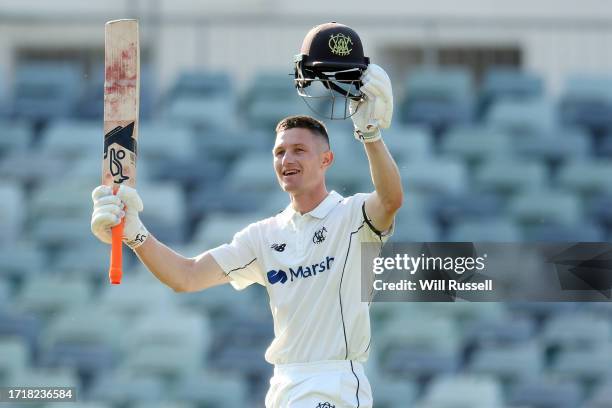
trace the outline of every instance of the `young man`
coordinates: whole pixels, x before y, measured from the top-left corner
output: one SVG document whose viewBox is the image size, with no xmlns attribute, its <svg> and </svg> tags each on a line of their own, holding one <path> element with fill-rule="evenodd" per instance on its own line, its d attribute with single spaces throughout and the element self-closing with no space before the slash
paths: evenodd
<svg viewBox="0 0 612 408">
<path fill-rule="evenodd" d="M 275 143 L 272 151 L 274 169 L 281 188 L 289 194 L 290 204 L 279 214 L 250 225 L 235 235 L 232 242 L 207 251 L 194 258 L 185 258 L 165 246 L 146 230 L 137 216 L 143 206 L 136 191 L 123 185 L 115 197 L 109 187 L 101 186 L 93 190 L 94 210 L 92 217 L 92 231 L 102 242 L 111 243 L 110 228 L 126 217 L 124 241 L 159 280 L 178 292 L 199 291 L 219 284 L 230 283 L 238 290 L 257 282 L 266 287 L 273 316 L 275 338 L 266 353 L 266 360 L 275 366 L 266 400 L 267 408 L 372 407 L 371 391 L 361 363 L 367 359 L 370 343 L 369 304 L 361 302 L 360 281 L 360 243 L 370 241 L 383 243 L 390 234 L 395 214 L 402 204 L 403 194 L 398 169 L 381 138 L 380 127 L 389 127 L 392 110 L 392 93 L 389 78 L 381 67 L 371 64 L 362 77 L 364 100 L 351 106 L 356 138 L 365 144 L 375 192 L 345 197 L 326 188 L 325 175 L 334 160 L 325 126 L 309 116 L 286 117 L 277 126 Z"/>
</svg>

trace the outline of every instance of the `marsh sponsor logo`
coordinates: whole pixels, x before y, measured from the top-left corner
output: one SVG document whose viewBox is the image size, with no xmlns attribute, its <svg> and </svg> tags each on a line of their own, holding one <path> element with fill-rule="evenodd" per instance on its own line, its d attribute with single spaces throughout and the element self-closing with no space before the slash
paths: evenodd
<svg viewBox="0 0 612 408">
<path fill-rule="evenodd" d="M 289 280 L 292 282 L 298 279 L 303 279 L 315 276 L 329 270 L 335 257 L 326 256 L 326 258 L 320 262 L 309 265 L 301 266 L 294 268 L 290 267 L 288 273 L 283 270 L 271 270 L 267 272 L 267 278 L 270 284 L 275 284 L 279 282 L 283 284 Z"/>
</svg>

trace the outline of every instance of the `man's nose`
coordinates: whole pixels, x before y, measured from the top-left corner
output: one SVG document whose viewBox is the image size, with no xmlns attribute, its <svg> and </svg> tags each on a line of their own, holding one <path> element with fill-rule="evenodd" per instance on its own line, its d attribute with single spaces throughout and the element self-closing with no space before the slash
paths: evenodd
<svg viewBox="0 0 612 408">
<path fill-rule="evenodd" d="M 285 152 L 283 155 L 281 163 L 284 165 L 292 163 L 294 163 L 294 156 L 293 154 L 289 152 Z"/>
</svg>

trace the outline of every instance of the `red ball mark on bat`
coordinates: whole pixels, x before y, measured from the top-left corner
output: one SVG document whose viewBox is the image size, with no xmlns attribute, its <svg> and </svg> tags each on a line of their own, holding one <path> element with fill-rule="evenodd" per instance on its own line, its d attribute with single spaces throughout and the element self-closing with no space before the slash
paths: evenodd
<svg viewBox="0 0 612 408">
<path fill-rule="evenodd" d="M 137 63 L 135 59 L 137 56 L 137 50 L 133 43 L 129 48 L 122 50 L 118 59 L 114 59 L 111 64 L 107 64 L 105 71 L 105 93 L 110 94 L 124 94 L 136 87 L 137 79 Z"/>
</svg>

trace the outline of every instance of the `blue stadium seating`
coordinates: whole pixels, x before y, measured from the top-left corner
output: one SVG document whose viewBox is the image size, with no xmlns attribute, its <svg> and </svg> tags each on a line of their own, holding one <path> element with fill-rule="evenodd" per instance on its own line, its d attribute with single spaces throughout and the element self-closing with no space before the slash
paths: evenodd
<svg viewBox="0 0 612 408">
<path fill-rule="evenodd" d="M 412 123 L 429 125 L 434 131 L 438 132 L 452 125 L 471 122 L 474 116 L 474 101 L 472 79 L 468 71 L 461 68 L 438 69 L 434 68 L 423 68 L 410 73 L 406 81 L 405 89 L 407 97 L 397 106 L 397 112 L 402 122 L 408 124 Z"/>
<path fill-rule="evenodd" d="M 612 78 L 608 75 L 598 75 L 579 74 L 569 77 L 565 85 L 565 89 L 561 98 L 559 109 L 562 120 L 565 124 L 582 126 L 593 131 L 608 130 L 612 127 Z"/>
<path fill-rule="evenodd" d="M 504 66 L 498 66 L 487 69 L 481 85 L 479 108 L 479 114 L 485 116 L 490 105 L 499 99 L 511 98 L 521 100 L 542 96 L 544 92 L 544 86 L 543 79 L 538 75 L 531 72 L 527 72 L 516 67 Z"/>
<path fill-rule="evenodd" d="M 36 62 L 21 64 L 15 71 L 12 105 L 12 114 L 17 117 L 35 120 L 45 120 L 56 118 L 72 116 L 81 93 L 81 67 L 77 64 L 72 64 L 64 62 Z"/>
</svg>

